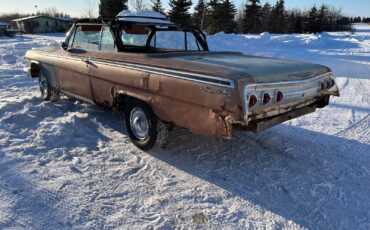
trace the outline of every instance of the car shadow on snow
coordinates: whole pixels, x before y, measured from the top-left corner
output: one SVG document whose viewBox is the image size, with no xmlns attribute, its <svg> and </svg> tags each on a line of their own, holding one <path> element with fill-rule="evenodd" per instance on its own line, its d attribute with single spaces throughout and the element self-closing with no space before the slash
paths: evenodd
<svg viewBox="0 0 370 230">
<path fill-rule="evenodd" d="M 194 135 L 182 130 L 176 130 L 172 137 L 167 149 L 149 152 L 155 157 L 185 172 L 209 182 L 243 199 L 259 206 L 309 229 L 328 229 L 345 228 L 350 226 L 354 229 L 365 229 L 369 227 L 370 198 L 368 194 L 370 183 L 368 179 L 370 175 L 370 145 L 365 144 L 296 127 L 285 125 L 281 125 L 259 134 L 247 133 L 239 133 L 235 140 L 229 141 L 216 138 Z"/>
</svg>

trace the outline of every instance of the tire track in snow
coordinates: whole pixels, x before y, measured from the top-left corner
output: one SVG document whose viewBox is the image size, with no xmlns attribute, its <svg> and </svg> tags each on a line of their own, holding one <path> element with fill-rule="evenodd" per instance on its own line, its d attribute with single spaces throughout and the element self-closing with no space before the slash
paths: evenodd
<svg viewBox="0 0 370 230">
<path fill-rule="evenodd" d="M 14 162 L 2 160 L 0 162 L 0 179 L 2 199 L 6 199 L 4 196 L 13 201 L 10 208 L 13 215 L 4 223 L 0 223 L 0 228 L 23 228 L 40 229 L 71 228 L 68 218 L 68 211 L 71 210 L 68 203 L 65 202 L 62 196 L 46 189 L 44 189 L 31 181 L 26 175 L 22 175 L 23 171 L 19 169 Z"/>
</svg>

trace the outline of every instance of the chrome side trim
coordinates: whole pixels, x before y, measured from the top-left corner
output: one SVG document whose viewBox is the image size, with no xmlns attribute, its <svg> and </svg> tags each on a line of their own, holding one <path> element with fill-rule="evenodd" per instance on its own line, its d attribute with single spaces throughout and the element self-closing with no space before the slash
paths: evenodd
<svg viewBox="0 0 370 230">
<path fill-rule="evenodd" d="M 95 102 L 87 98 L 71 93 L 61 89 L 59 91 L 63 94 L 70 97 L 83 101 L 90 104 L 95 104 Z"/>
<path fill-rule="evenodd" d="M 158 74 L 166 76 L 171 77 L 198 82 L 230 88 L 235 88 L 234 81 L 228 79 L 216 77 L 200 74 L 196 74 L 188 72 L 166 69 L 161 68 L 142 65 L 129 63 L 113 61 L 109 61 L 101 59 L 92 58 L 91 60 L 95 63 L 102 64 L 110 65 L 111 66 L 122 67 L 130 69 L 142 71 L 150 73 Z"/>
<path fill-rule="evenodd" d="M 94 58 L 90 58 L 90 62 L 94 63 L 112 66 L 119 67 L 146 72 L 148 73 L 159 74 L 165 76 L 170 77 L 197 82 L 229 88 L 235 88 L 235 84 L 233 80 L 217 77 L 212 76 L 181 71 L 161 68 L 157 67 L 143 65 L 124 62 L 117 61 L 113 61 L 102 59 Z M 81 61 L 83 60 L 83 57 L 75 57 L 60 55 L 55 55 L 40 51 L 36 52 L 47 56 L 57 58 L 61 58 L 70 60 Z"/>
</svg>

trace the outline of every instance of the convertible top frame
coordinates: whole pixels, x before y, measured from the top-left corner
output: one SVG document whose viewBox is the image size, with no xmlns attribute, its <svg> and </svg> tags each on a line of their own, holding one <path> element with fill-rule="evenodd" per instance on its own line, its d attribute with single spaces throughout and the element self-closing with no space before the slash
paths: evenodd
<svg viewBox="0 0 370 230">
<path fill-rule="evenodd" d="M 200 46 L 203 48 L 203 51 L 209 51 L 209 49 L 207 41 L 206 36 L 203 31 L 198 28 L 194 26 L 188 26 L 182 27 L 175 24 L 170 24 L 154 22 L 127 21 L 121 19 L 123 18 L 137 18 L 156 19 L 165 20 L 162 18 L 149 17 L 133 16 L 127 16 L 123 17 L 121 16 L 114 19 L 99 18 L 95 19 L 82 19 L 76 20 L 73 24 L 71 31 L 73 31 L 79 25 L 104 25 L 109 26 L 112 32 L 118 52 L 125 52 L 126 47 L 120 38 L 123 25 L 143 25 L 147 26 L 150 30 L 147 40 L 145 49 L 141 52 L 145 52 L 154 47 L 150 47 L 150 43 L 154 36 L 157 31 L 182 31 L 186 34 L 188 32 L 192 33 L 195 37 Z M 70 32 L 66 39 L 65 43 L 68 44 L 68 42 L 72 33 Z M 186 39 L 185 42 L 186 45 Z"/>
</svg>

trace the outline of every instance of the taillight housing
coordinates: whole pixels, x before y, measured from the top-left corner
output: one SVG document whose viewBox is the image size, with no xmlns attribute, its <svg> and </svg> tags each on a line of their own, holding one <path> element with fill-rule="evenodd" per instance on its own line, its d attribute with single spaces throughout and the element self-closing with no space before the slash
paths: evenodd
<svg viewBox="0 0 370 230">
<path fill-rule="evenodd" d="M 250 95 L 249 98 L 249 106 L 250 108 L 256 105 L 258 100 L 256 96 L 254 95 Z"/>
<path fill-rule="evenodd" d="M 265 105 L 269 103 L 271 99 L 271 97 L 268 93 L 264 93 L 263 95 L 263 99 L 262 102 L 263 100 L 263 105 Z"/>
<path fill-rule="evenodd" d="M 334 79 L 331 79 L 330 82 L 331 82 L 331 86 L 329 87 L 332 87 L 336 84 L 335 83 Z"/>
<path fill-rule="evenodd" d="M 282 91 L 278 91 L 276 94 L 276 101 L 277 103 L 282 101 L 284 97 L 284 95 Z"/>
<path fill-rule="evenodd" d="M 325 86 L 325 85 L 322 81 L 320 84 L 320 88 L 322 91 L 326 89 Z"/>
</svg>

